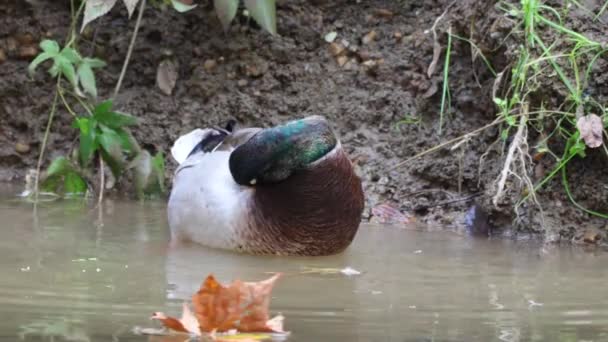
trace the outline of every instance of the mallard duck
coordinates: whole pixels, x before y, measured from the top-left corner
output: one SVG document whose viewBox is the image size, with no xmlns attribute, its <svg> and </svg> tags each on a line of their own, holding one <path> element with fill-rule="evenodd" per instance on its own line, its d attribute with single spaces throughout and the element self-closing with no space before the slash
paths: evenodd
<svg viewBox="0 0 608 342">
<path fill-rule="evenodd" d="M 267 129 L 254 128 L 234 129 L 232 122 L 225 128 L 197 129 L 177 139 L 170 152 L 179 165 L 175 173 L 168 208 L 168 218 L 173 241 L 189 241 L 212 247 L 257 254 L 296 255 L 317 256 L 339 253 L 349 246 L 358 230 L 364 205 L 361 181 L 328 122 L 322 116 L 312 116 Z"/>
</svg>

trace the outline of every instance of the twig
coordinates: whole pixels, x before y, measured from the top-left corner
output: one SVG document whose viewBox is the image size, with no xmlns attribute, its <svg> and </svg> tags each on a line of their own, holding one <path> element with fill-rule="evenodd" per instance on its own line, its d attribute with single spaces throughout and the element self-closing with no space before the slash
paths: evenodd
<svg viewBox="0 0 608 342">
<path fill-rule="evenodd" d="M 58 91 L 59 83 L 61 78 L 59 76 L 57 79 L 56 91 L 49 116 L 48 122 L 46 127 L 45 132 L 40 150 L 39 158 L 38 158 L 35 178 L 34 187 L 35 194 L 34 195 L 34 200 L 36 204 L 38 202 L 39 194 L 39 186 L 40 172 L 45 150 L 53 120 L 56 109 L 59 96 L 59 89 Z"/>
<path fill-rule="evenodd" d="M 430 79 L 436 68 L 439 58 L 441 54 L 441 46 L 438 42 L 438 38 L 436 28 L 438 24 L 447 14 L 449 10 L 456 2 L 455 0 L 449 4 L 441 15 L 437 17 L 431 29 L 433 36 L 433 42 L 434 46 L 433 53 L 433 58 L 427 70 L 427 75 Z"/>
<path fill-rule="evenodd" d="M 470 137 L 486 129 L 501 123 L 504 122 L 504 118 L 498 118 L 492 122 L 463 135 L 440 144 L 433 147 L 424 151 L 401 162 L 389 168 L 388 171 L 391 171 L 395 169 L 408 163 L 413 160 L 436 151 L 444 147 Z"/>
<path fill-rule="evenodd" d="M 98 200 L 98 206 L 102 206 L 104 191 L 105 185 L 104 168 L 104 164 L 103 159 L 100 154 L 99 156 L 99 160 L 100 176 L 100 186 Z"/>
<path fill-rule="evenodd" d="M 124 61 L 120 76 L 115 88 L 114 95 L 113 97 L 116 97 L 119 91 L 128 66 L 129 62 L 135 42 L 141 22 L 146 3 L 146 0 L 141 0 L 141 2 L 137 19 L 134 30 L 127 53 L 126 57 Z"/>
</svg>

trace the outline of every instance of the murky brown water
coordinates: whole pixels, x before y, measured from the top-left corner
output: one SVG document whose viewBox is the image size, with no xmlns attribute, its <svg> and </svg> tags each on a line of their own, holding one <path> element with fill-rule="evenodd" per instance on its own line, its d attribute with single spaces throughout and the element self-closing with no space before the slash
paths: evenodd
<svg viewBox="0 0 608 342">
<path fill-rule="evenodd" d="M 182 300 L 190 297 L 209 272 L 225 282 L 235 278 L 258 280 L 268 276 L 265 272 L 280 271 L 287 275 L 277 284 L 271 306 L 274 313 L 281 312 L 286 316 L 286 328 L 292 332 L 291 341 L 608 341 L 608 254 L 585 252 L 578 248 L 553 249 L 541 254 L 538 247 L 505 241 L 474 240 L 451 234 L 408 231 L 387 227 L 363 226 L 353 246 L 344 255 L 322 258 L 251 257 L 197 247 L 167 249 L 168 232 L 164 203 L 113 202 L 105 208 L 103 226 L 96 224 L 98 214 L 77 201 L 45 203 L 34 214 L 31 205 L 4 195 L 0 200 L 0 341 L 148 341 L 149 337 L 133 335 L 133 326 L 155 326 L 147 319 L 154 310 L 178 314 Z M 343 268 L 349 266 L 364 272 L 358 276 L 302 273 L 306 267 Z"/>
</svg>

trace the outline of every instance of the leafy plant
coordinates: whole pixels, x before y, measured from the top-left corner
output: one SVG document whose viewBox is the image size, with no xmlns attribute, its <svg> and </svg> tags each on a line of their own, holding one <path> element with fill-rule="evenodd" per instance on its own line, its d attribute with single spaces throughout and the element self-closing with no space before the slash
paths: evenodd
<svg viewBox="0 0 608 342">
<path fill-rule="evenodd" d="M 56 41 L 52 40 L 43 40 L 40 44 L 42 51 L 31 63 L 27 69 L 32 76 L 38 65 L 48 60 L 52 60 L 53 64 L 48 70 L 51 76 L 56 77 L 63 76 L 70 82 L 77 94 L 84 96 L 79 86 L 80 84 L 88 94 L 95 98 L 97 97 L 97 90 L 94 73 L 93 69 L 103 67 L 106 65 L 104 61 L 96 58 L 83 57 L 74 49 L 67 46 L 62 49 Z"/>
<path fill-rule="evenodd" d="M 147 151 L 142 151 L 127 128 L 138 123 L 135 117 L 112 109 L 112 101 L 108 100 L 95 104 L 90 102 L 80 89 L 80 85 L 94 100 L 97 96 L 97 88 L 93 69 L 105 66 L 105 62 L 96 58 L 82 57 L 76 49 L 66 45 L 62 50 L 56 41 L 45 40 L 40 43 L 42 51 L 29 65 L 29 73 L 33 75 L 37 67 L 42 63 L 49 60 L 53 62 L 48 71 L 53 77 L 57 78 L 56 91 L 39 161 L 37 174 L 39 174 L 43 154 L 58 100 L 60 98 L 65 108 L 75 118 L 72 127 L 79 131 L 79 144 L 75 160 L 71 160 L 63 156 L 56 158 L 47 169 L 40 188 L 45 192 L 51 192 L 68 197 L 82 196 L 87 192 L 92 162 L 96 155 L 108 166 L 114 178 L 119 178 L 128 168 L 134 168 L 135 172 L 137 194 L 141 198 L 147 194 L 164 192 L 164 160 L 161 152 L 152 158 Z M 65 95 L 71 95 L 88 112 L 84 115 L 77 115 L 72 109 Z M 74 91 L 72 92 L 62 87 L 62 79 L 67 80 Z M 38 194 L 38 183 L 37 179 L 34 194 Z M 103 191 L 102 183 L 99 191 Z M 139 161 L 135 166 L 134 161 Z M 100 174 L 105 171 L 100 169 Z"/>
<path fill-rule="evenodd" d="M 274 35 L 277 34 L 276 23 L 276 0 L 243 0 L 246 11 L 244 14 L 251 16 L 263 29 Z M 112 8 L 116 4 L 117 0 L 109 0 L 104 2 L 87 1 L 85 7 L 84 16 L 81 31 L 92 21 L 108 13 Z M 231 22 L 235 18 L 239 8 L 239 0 L 214 0 L 214 5 L 219 19 L 224 29 L 227 30 Z M 192 1 L 180 0 L 155 0 L 156 5 L 170 5 L 172 8 L 181 13 L 187 12 L 197 7 Z M 140 0 L 121 0 L 128 9 L 129 17 L 133 12 L 135 7 Z"/>
</svg>

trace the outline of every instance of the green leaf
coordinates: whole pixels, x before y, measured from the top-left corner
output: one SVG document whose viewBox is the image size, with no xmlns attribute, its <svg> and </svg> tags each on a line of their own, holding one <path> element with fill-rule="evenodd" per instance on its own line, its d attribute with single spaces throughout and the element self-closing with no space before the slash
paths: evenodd
<svg viewBox="0 0 608 342">
<path fill-rule="evenodd" d="M 75 70 L 74 65 L 67 59 L 61 55 L 60 55 L 56 57 L 56 61 L 58 61 L 59 67 L 60 70 L 63 75 L 73 86 L 76 90 L 78 88 L 76 71 Z"/>
<path fill-rule="evenodd" d="M 112 129 L 103 125 L 100 125 L 102 132 L 97 138 L 102 149 L 105 153 L 102 155 L 112 170 L 113 174 L 118 177 L 124 167 L 125 159 L 123 152 L 121 137 Z"/>
<path fill-rule="evenodd" d="M 66 59 L 73 64 L 75 64 L 79 63 L 82 59 L 82 58 L 78 52 L 74 49 L 72 48 L 66 47 L 61 51 L 60 55 Z"/>
<path fill-rule="evenodd" d="M 51 163 L 47 169 L 47 177 L 51 177 L 60 175 L 64 174 L 69 171 L 72 170 L 72 167 L 68 160 L 64 157 L 62 156 L 54 159 Z"/>
<path fill-rule="evenodd" d="M 112 100 L 107 100 L 98 104 L 94 109 L 94 116 L 95 116 L 101 113 L 109 112 L 111 109 L 113 105 L 113 104 Z"/>
<path fill-rule="evenodd" d="M 131 134 L 121 128 L 115 128 L 116 133 L 117 133 L 121 140 L 121 145 L 123 149 L 124 150 L 128 152 L 133 152 L 133 149 L 132 138 Z"/>
<path fill-rule="evenodd" d="M 137 195 L 140 199 L 144 197 L 145 189 L 149 182 L 150 176 L 152 172 L 152 165 L 150 153 L 146 150 L 142 150 L 137 156 L 133 162 L 134 166 L 134 170 L 135 184 Z"/>
<path fill-rule="evenodd" d="M 87 118 L 78 118 L 76 122 L 80 131 L 80 142 L 79 153 L 81 165 L 84 167 L 86 167 L 92 159 L 94 153 L 97 149 L 96 136 L 96 124 L 95 120 Z"/>
<path fill-rule="evenodd" d="M 224 29 L 227 30 L 231 22 L 236 15 L 238 8 L 239 0 L 214 0 L 214 6 L 219 19 Z"/>
<path fill-rule="evenodd" d="M 28 71 L 31 77 L 35 71 L 35 70 L 39 64 L 49 59 L 53 58 L 57 55 L 56 54 L 47 52 L 42 52 L 44 53 L 41 53 L 32 61 L 28 67 Z"/>
<path fill-rule="evenodd" d="M 162 152 L 158 152 L 152 159 L 152 169 L 153 169 L 157 179 L 157 183 L 160 189 L 160 192 L 165 192 L 164 179 L 165 172 L 165 168 L 164 157 Z"/>
<path fill-rule="evenodd" d="M 42 50 L 47 53 L 55 55 L 59 53 L 60 49 L 60 48 L 59 44 L 55 41 L 46 39 L 41 41 L 39 45 Z"/>
<path fill-rule="evenodd" d="M 84 194 L 87 188 L 87 185 L 85 181 L 77 172 L 71 171 L 66 174 L 64 178 L 64 193 L 69 195 Z"/>
<path fill-rule="evenodd" d="M 277 33 L 276 26 L 276 0 L 244 0 L 245 6 L 248 10 L 255 21 L 264 29 L 274 35 L 278 34 Z"/>
<path fill-rule="evenodd" d="M 95 77 L 92 68 L 87 64 L 81 63 L 77 70 L 78 76 L 80 83 L 86 92 L 95 98 L 97 97 L 97 91 Z"/>
<path fill-rule="evenodd" d="M 174 9 L 179 12 L 181 13 L 189 11 L 196 7 L 198 6 L 196 4 L 192 5 L 187 5 L 183 3 L 178 0 L 171 0 L 171 3 Z"/>
<path fill-rule="evenodd" d="M 97 58 L 93 58 L 85 57 L 82 62 L 83 63 L 88 65 L 92 68 L 99 68 L 104 67 L 107 65 L 105 61 L 102 60 Z"/>
<path fill-rule="evenodd" d="M 135 117 L 128 114 L 119 112 L 111 111 L 98 111 L 96 107 L 94 114 L 94 118 L 99 122 L 109 127 L 116 129 L 124 126 L 133 125 L 137 123 L 137 119 Z"/>
<path fill-rule="evenodd" d="M 84 17 L 82 22 L 81 31 L 82 32 L 87 24 L 96 19 L 104 15 L 110 11 L 115 4 L 117 0 L 86 0 L 85 8 L 84 13 Z"/>
</svg>

